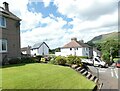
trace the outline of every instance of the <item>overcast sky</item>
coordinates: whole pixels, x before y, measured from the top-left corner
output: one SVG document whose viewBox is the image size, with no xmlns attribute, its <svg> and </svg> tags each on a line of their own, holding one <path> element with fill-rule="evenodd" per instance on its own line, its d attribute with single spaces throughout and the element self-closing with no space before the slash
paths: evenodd
<svg viewBox="0 0 120 91">
<path fill-rule="evenodd" d="M 69 42 L 72 37 L 77 37 L 78 41 L 82 39 L 86 42 L 92 39 L 92 38 L 101 34 L 118 31 L 118 1 L 120 0 L 0 0 L 0 6 L 3 6 L 3 2 L 5 1 L 9 3 L 9 10 L 22 19 L 21 24 L 21 47 L 25 47 L 29 45 L 31 46 L 35 44 L 36 43 L 45 41 L 51 49 L 55 48 L 60 47 Z"/>
</svg>

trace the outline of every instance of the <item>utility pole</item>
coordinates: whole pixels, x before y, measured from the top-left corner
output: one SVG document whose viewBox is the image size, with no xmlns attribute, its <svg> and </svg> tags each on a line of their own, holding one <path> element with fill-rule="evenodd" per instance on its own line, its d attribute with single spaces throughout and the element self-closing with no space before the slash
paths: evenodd
<svg viewBox="0 0 120 91">
<path fill-rule="evenodd" d="M 110 47 L 110 62 L 113 63 L 113 47 Z"/>
</svg>

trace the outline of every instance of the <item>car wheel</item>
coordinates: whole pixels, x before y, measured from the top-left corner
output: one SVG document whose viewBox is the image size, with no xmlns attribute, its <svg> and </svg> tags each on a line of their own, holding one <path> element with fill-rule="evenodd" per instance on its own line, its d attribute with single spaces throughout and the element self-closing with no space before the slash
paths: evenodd
<svg viewBox="0 0 120 91">
<path fill-rule="evenodd" d="M 101 67 L 103 66 L 99 65 L 100 68 L 103 68 Z"/>
</svg>

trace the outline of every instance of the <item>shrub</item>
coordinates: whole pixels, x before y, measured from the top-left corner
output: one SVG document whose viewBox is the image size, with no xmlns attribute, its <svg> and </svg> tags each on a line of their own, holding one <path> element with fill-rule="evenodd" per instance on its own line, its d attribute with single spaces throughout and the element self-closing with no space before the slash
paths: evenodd
<svg viewBox="0 0 120 91">
<path fill-rule="evenodd" d="M 75 61 L 75 64 L 79 65 L 81 62 L 81 58 L 80 57 L 76 57 L 74 61 Z"/>
<path fill-rule="evenodd" d="M 57 56 L 55 59 L 55 60 L 58 65 L 65 65 L 66 61 L 66 58 L 61 56 Z"/>
<path fill-rule="evenodd" d="M 86 56 L 79 56 L 79 57 L 84 59 L 88 59 L 88 57 Z"/>
<path fill-rule="evenodd" d="M 109 64 L 110 62 L 110 56 L 108 52 L 104 53 L 102 55 L 102 60 L 103 60 Z"/>
<path fill-rule="evenodd" d="M 74 64 L 78 64 L 78 66 L 81 62 L 81 57 L 69 55 L 67 58 L 67 62 L 69 65 Z"/>
<path fill-rule="evenodd" d="M 32 57 L 23 57 L 25 58 L 21 58 L 21 63 L 35 63 L 37 61 Z"/>
<path fill-rule="evenodd" d="M 45 58 L 45 61 L 50 61 L 52 57 L 51 56 L 47 56 L 43 58 Z"/>
<path fill-rule="evenodd" d="M 44 62 L 47 60 L 45 58 L 40 58 L 42 59 L 39 61 Z"/>
<path fill-rule="evenodd" d="M 11 64 L 17 64 L 21 63 L 21 60 L 18 58 L 13 58 L 9 60 L 8 63 Z"/>
<path fill-rule="evenodd" d="M 69 55 L 67 58 L 67 63 L 70 64 L 75 64 L 75 58 L 76 56 Z"/>
<path fill-rule="evenodd" d="M 57 63 L 55 59 L 56 58 L 51 58 L 49 63 L 57 65 Z"/>
<path fill-rule="evenodd" d="M 40 61 L 43 56 L 41 55 L 37 55 L 36 58 Z"/>
</svg>

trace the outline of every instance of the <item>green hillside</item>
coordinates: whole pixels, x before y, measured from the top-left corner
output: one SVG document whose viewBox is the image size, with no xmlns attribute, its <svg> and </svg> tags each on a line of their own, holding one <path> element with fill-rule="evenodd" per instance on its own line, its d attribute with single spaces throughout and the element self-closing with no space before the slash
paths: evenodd
<svg viewBox="0 0 120 91">
<path fill-rule="evenodd" d="M 95 37 L 91 40 L 88 42 L 97 43 L 101 43 L 105 42 L 109 40 L 118 40 L 118 36 L 120 35 L 120 32 L 114 32 L 110 33 L 101 35 Z"/>
</svg>

